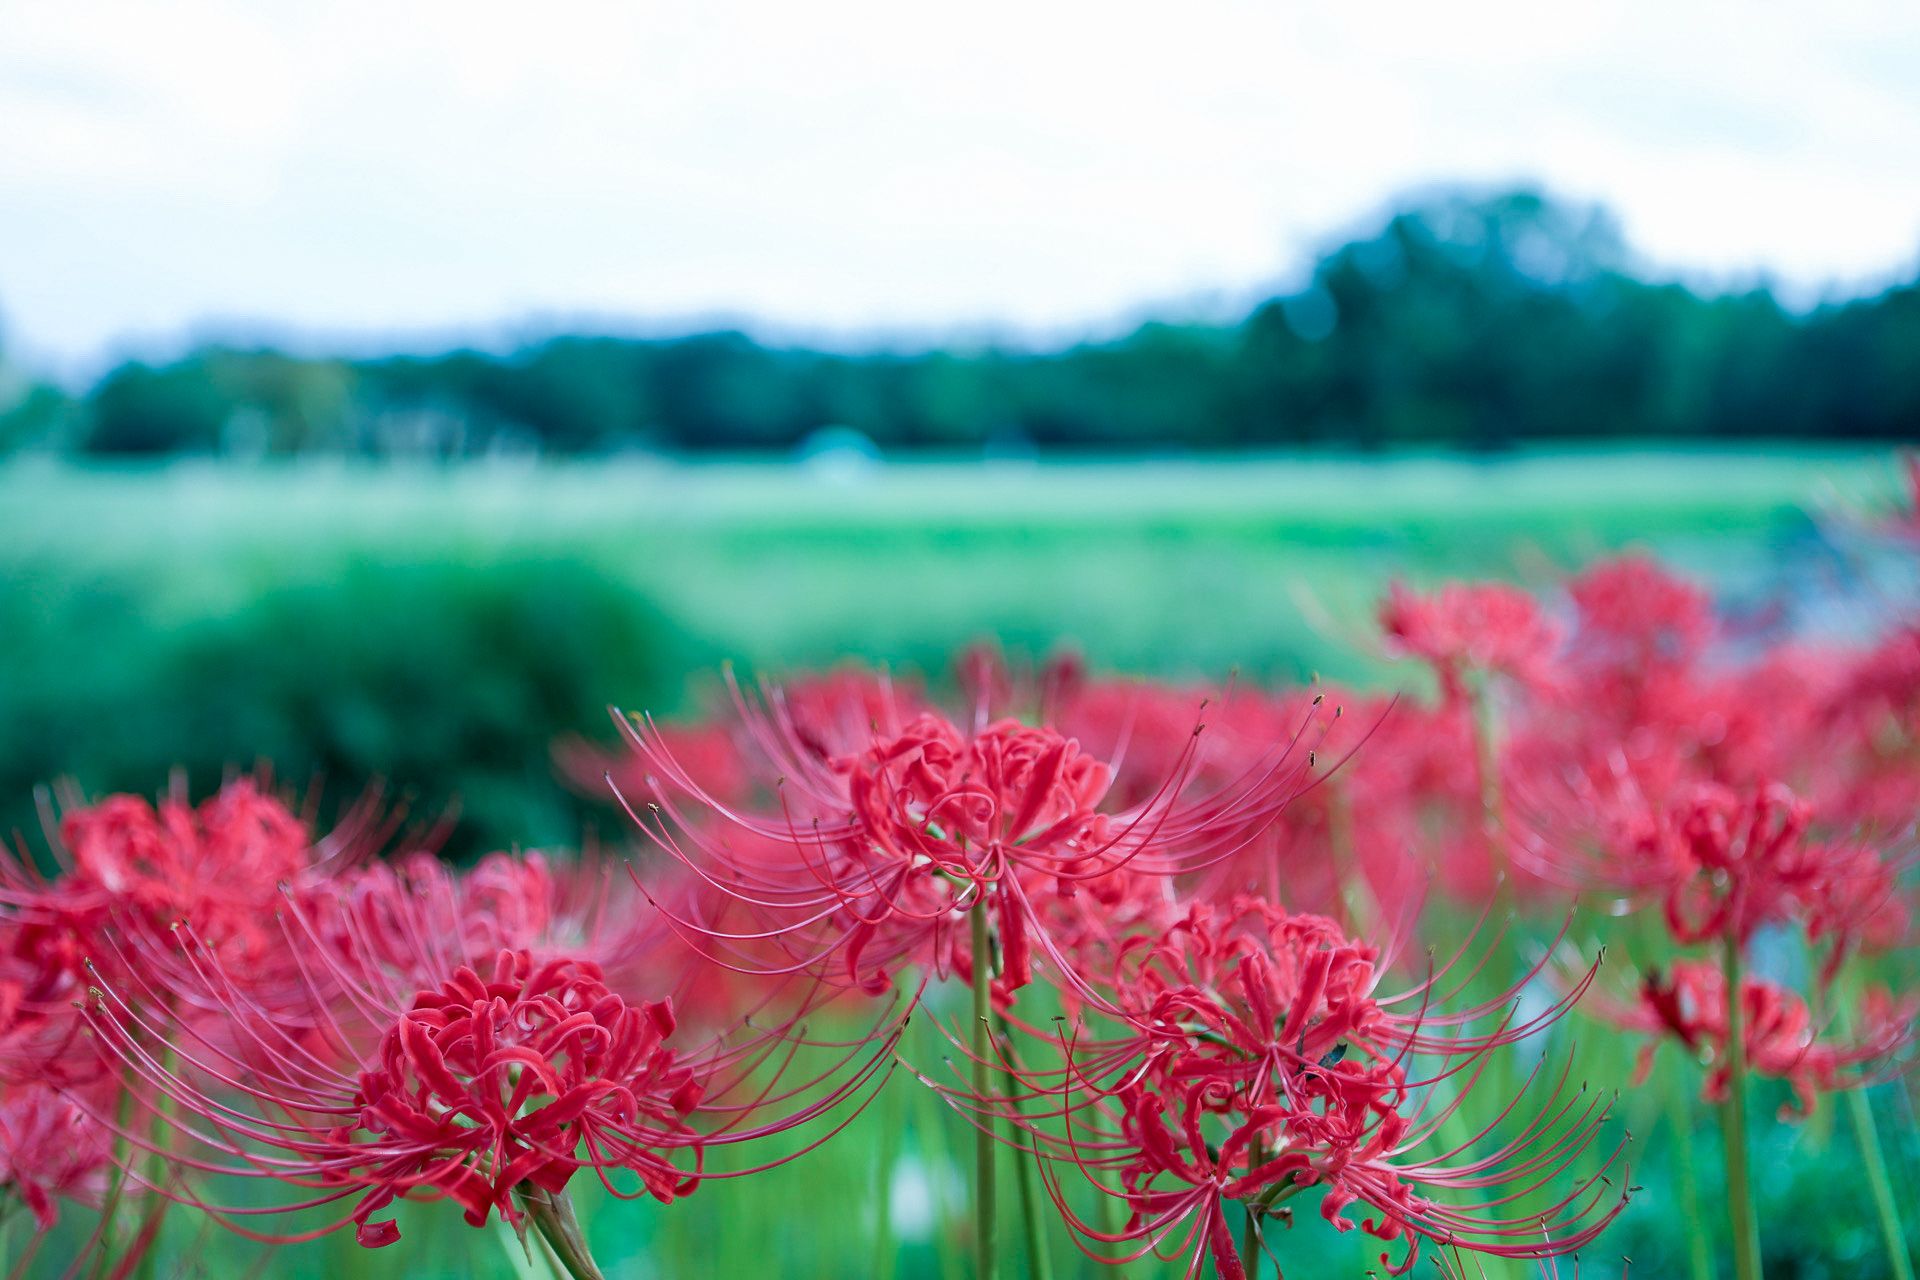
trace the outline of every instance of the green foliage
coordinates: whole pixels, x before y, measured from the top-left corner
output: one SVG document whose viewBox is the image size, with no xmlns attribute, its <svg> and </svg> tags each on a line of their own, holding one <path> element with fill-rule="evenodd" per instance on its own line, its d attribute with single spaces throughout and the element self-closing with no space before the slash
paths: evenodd
<svg viewBox="0 0 1920 1280">
<path fill-rule="evenodd" d="M 503 354 L 464 349 L 437 356 L 338 360 L 212 347 L 160 368 L 131 363 L 111 372 L 78 406 L 78 448 L 102 456 L 207 451 L 447 456 L 492 453 L 598 454 L 626 449 L 757 451 L 787 449 L 829 424 L 852 427 L 888 448 L 978 449 L 1013 442 L 1057 448 L 1210 449 L 1314 443 L 1375 448 L 1413 443 L 1489 449 L 1531 440 L 1911 439 L 1920 410 L 1920 281 L 1872 298 L 1795 314 L 1764 290 L 1716 296 L 1640 278 L 1606 215 L 1528 192 L 1438 194 L 1324 255 L 1300 291 L 1263 302 L 1235 324 L 1147 324 L 1117 339 L 1045 351 L 1009 349 L 852 354 L 768 346 L 733 331 L 657 340 L 562 336 Z"/>
<path fill-rule="evenodd" d="M 1692 568 L 1735 581 L 1761 574 L 1810 534 L 1796 502 L 1816 484 L 1880 490 L 1893 478 L 1885 460 L 1831 455 L 1673 457 L 1609 454 L 1478 465 L 1439 459 L 1390 463 L 1247 461 L 1215 466 L 892 467 L 851 482 L 780 467 L 217 468 L 100 473 L 18 466 L 0 475 L 0 831 L 33 826 L 32 788 L 71 775 L 87 789 L 155 790 L 180 765 L 200 784 L 264 758 L 295 783 L 317 773 L 337 800 L 378 778 L 435 803 L 459 800 L 458 850 L 576 840 L 583 813 L 555 780 L 548 745 L 561 733 L 608 737 L 607 704 L 673 712 L 727 660 L 771 672 L 859 657 L 942 673 L 955 647 L 989 635 L 1033 656 L 1070 643 L 1108 667 L 1172 676 L 1377 679 L 1376 661 L 1358 637 L 1388 577 L 1509 574 L 1516 563 L 1548 566 L 1631 541 L 1653 541 Z"/>
<path fill-rule="evenodd" d="M 13 679 L 0 684 L 0 776 L 7 792 L 0 813 L 12 829 L 31 825 L 34 784 L 69 777 L 88 791 L 153 791 L 176 766 L 203 787 L 232 769 L 268 762 L 289 783 L 323 780 L 335 801 L 348 801 L 365 785 L 388 782 L 424 816 L 456 806 L 460 817 L 451 852 L 578 841 L 585 813 L 555 782 L 549 748 L 553 735 L 602 723 L 610 688 L 646 694 L 660 685 L 660 630 L 646 607 L 578 562 L 527 559 L 468 571 L 422 562 L 346 562 L 326 581 L 258 582 L 258 593 L 230 610 L 213 605 L 179 614 L 170 583 L 123 574 L 63 583 L 43 565 L 12 565 L 0 607 Z"/>
</svg>

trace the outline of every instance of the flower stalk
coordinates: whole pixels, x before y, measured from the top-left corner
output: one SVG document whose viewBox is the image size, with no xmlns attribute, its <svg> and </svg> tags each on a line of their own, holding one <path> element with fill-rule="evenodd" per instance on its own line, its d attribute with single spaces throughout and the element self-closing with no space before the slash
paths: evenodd
<svg viewBox="0 0 1920 1280">
<path fill-rule="evenodd" d="M 992 1017 L 989 925 L 984 894 L 970 909 L 972 1013 L 972 1086 L 977 1097 L 987 1098 L 992 1088 L 990 1058 Z M 975 1135 L 975 1186 L 974 1193 L 976 1277 L 980 1280 L 991 1280 L 995 1273 L 996 1247 L 995 1163 L 997 1156 L 990 1117 L 980 1118 Z"/>
<path fill-rule="evenodd" d="M 1736 1280 L 1761 1280 L 1761 1252 L 1756 1211 L 1751 1188 L 1746 1119 L 1747 1056 L 1745 1042 L 1741 957 L 1738 939 L 1731 935 L 1725 937 L 1723 966 L 1727 993 L 1728 1059 L 1728 1097 L 1721 1109 L 1725 1150 L 1729 1217 L 1733 1238 Z"/>
<path fill-rule="evenodd" d="M 575 1212 L 570 1196 L 564 1190 L 554 1194 L 530 1182 L 521 1184 L 516 1193 L 526 1214 L 570 1280 L 604 1280 L 603 1274 L 592 1257 L 584 1232 Z"/>
<path fill-rule="evenodd" d="M 1015 1155 L 1016 1189 L 1022 1214 L 1024 1242 L 1029 1280 L 1052 1280 L 1052 1269 L 1041 1221 L 1041 1203 L 1035 1187 L 1035 1162 L 1040 1158 L 1024 1123 L 1025 1103 L 1022 1097 L 1024 1087 L 1017 1074 L 1018 1065 L 1014 1056 L 1011 1028 L 1004 1014 L 995 1014 L 1007 1066 L 1004 1072 L 1009 1104 L 1016 1118 L 1016 1148 Z"/>
<path fill-rule="evenodd" d="M 1914 1274 L 1878 1135 L 1870 1100 L 1864 1087 L 1848 1091 L 1848 1102 L 1859 1146 L 1863 1168 L 1874 1203 L 1893 1280 L 1914 1280 Z"/>
<path fill-rule="evenodd" d="M 1674 1077 L 1662 1078 L 1668 1104 L 1671 1134 L 1675 1150 L 1675 1160 L 1682 1199 L 1682 1210 L 1688 1223 L 1697 1224 L 1703 1221 L 1693 1151 L 1693 1117 L 1686 1089 Z M 1689 1263 L 1692 1280 L 1715 1280 L 1706 1232 L 1693 1229 L 1689 1239 Z"/>
</svg>

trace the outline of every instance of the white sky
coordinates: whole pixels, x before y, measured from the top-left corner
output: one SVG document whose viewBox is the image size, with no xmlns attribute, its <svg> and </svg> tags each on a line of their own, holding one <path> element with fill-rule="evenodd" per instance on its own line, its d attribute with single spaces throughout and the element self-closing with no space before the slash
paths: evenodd
<svg viewBox="0 0 1920 1280">
<path fill-rule="evenodd" d="M 1444 179 L 1530 179 L 1613 206 L 1633 243 L 1662 268 L 1856 287 L 1911 270 L 1920 253 L 1920 7 L 1909 0 L 1628 0 L 1627 4 L 1463 3 L 973 0 L 964 5 L 714 0 L 489 5 L 388 0 L 0 0 L 0 311 L 13 352 L 72 369 L 122 350 L 163 349 L 195 331 L 274 326 L 323 337 L 466 332 L 585 316 L 671 323 L 721 312 L 829 334 L 949 328 L 1057 333 L 1220 290 L 1234 297 L 1296 271 L 1311 251 L 1409 186 Z"/>
</svg>

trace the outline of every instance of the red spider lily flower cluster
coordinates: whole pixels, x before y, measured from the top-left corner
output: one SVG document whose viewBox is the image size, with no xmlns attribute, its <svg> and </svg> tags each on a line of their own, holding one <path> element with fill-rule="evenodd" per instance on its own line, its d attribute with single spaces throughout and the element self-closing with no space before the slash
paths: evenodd
<svg viewBox="0 0 1920 1280">
<path fill-rule="evenodd" d="M 185 1203 L 256 1239 L 302 1239 L 349 1224 L 371 1248 L 397 1239 L 398 1225 L 381 1213 L 399 1197 L 450 1199 L 475 1226 L 492 1218 L 568 1230 L 556 1198 L 586 1168 L 615 1195 L 673 1200 L 699 1185 L 710 1152 L 792 1131 L 860 1099 L 888 1062 L 891 1021 L 840 1047 L 829 1066 L 794 1079 L 788 1029 L 832 994 L 778 982 L 755 994 L 756 1028 L 720 1006 L 681 1028 L 674 999 L 701 988 L 680 940 L 643 906 L 624 872 L 593 856 L 554 863 L 539 854 L 493 855 L 459 873 L 421 847 L 382 861 L 368 856 L 394 825 L 357 808 L 344 829 L 322 837 L 256 782 L 245 778 L 199 806 L 116 797 L 66 814 L 49 875 L 21 856 L 5 864 L 6 1020 L 0 1054 L 9 1082 L 0 1093 L 2 1183 L 49 1225 L 55 1195 L 100 1204 L 110 1148 L 121 1150 L 115 1197 L 156 1204 Z M 264 1216 L 337 1204 L 345 1211 L 315 1229 L 280 1234 L 251 1225 Z M 231 1179 L 269 1180 L 290 1190 L 280 1202 L 224 1198 Z"/>
<path fill-rule="evenodd" d="M 1756 1074 L 1788 1081 L 1793 1096 L 1779 1109 L 1782 1120 L 1803 1117 L 1811 1111 L 1819 1094 L 1860 1083 L 1904 1047 L 1920 1005 L 1911 998 L 1898 1002 L 1886 989 L 1872 988 L 1864 994 L 1855 1031 L 1850 1038 L 1822 1037 L 1805 1001 L 1777 983 L 1747 974 L 1741 982 L 1742 1039 L 1747 1062 Z M 1647 974 L 1637 1003 L 1624 1005 L 1602 1000 L 1594 1005 L 1621 1025 L 1654 1036 L 1642 1049 L 1636 1084 L 1650 1075 L 1657 1046 L 1666 1038 L 1677 1042 L 1709 1068 L 1701 1091 L 1707 1102 L 1724 1102 L 1729 1092 L 1731 1024 L 1726 978 L 1719 965 L 1695 958 L 1676 961 L 1669 977 L 1656 972 Z"/>
<path fill-rule="evenodd" d="M 1399 803 L 1443 816 L 1443 836 L 1427 839 L 1443 869 L 1440 884 L 1475 894 L 1500 877 L 1525 901 L 1553 902 L 1576 890 L 1654 912 L 1664 941 L 1650 950 L 1643 932 L 1621 940 L 1646 973 L 1638 1000 L 1601 1002 L 1625 1027 L 1676 1040 L 1724 1069 L 1728 984 L 1705 985 L 1701 963 L 1681 957 L 1661 976 L 1674 951 L 1711 945 L 1745 960 L 1760 938 L 1784 931 L 1805 940 L 1824 995 L 1853 956 L 1896 949 L 1911 935 L 1910 836 L 1920 803 L 1920 633 L 1904 626 L 1857 647 L 1761 644 L 1723 629 L 1705 592 L 1642 556 L 1598 563 L 1566 585 L 1564 643 L 1551 643 L 1552 626 L 1532 622 L 1511 588 L 1490 588 L 1501 607 L 1467 608 L 1475 594 L 1455 585 L 1429 598 L 1396 591 L 1382 617 L 1391 644 L 1432 664 L 1443 693 L 1429 717 L 1454 729 L 1456 774 L 1409 780 Z M 1822 1038 L 1823 1025 L 1794 1022 L 1807 1003 L 1772 981 L 1747 974 L 1740 989 L 1763 1026 L 1743 1025 L 1753 1071 L 1790 1080 L 1803 1111 L 1814 1094 L 1866 1076 L 1840 1069 L 1888 1060 L 1912 1037 L 1912 1002 L 1871 995 L 1856 1016 L 1856 1034 Z M 1361 761 L 1349 786 L 1359 790 L 1372 769 Z M 1471 790 L 1477 785 L 1481 818 L 1476 839 Z M 1725 1083 L 1709 1075 L 1707 1096 L 1721 1096 Z"/>
<path fill-rule="evenodd" d="M 1271 743 L 1239 764 L 1231 781 L 1206 791 L 1188 785 L 1199 758 L 1199 722 L 1190 727 L 1173 776 L 1131 804 L 1111 801 L 1113 769 L 1056 729 L 1001 718 L 970 729 L 900 700 L 880 678 L 842 690 L 859 710 L 802 718 L 778 689 L 757 699 L 735 689 L 740 740 L 758 754 L 773 806 L 751 809 L 716 795 L 673 755 L 673 740 L 648 718 L 627 723 L 649 791 L 628 799 L 635 817 L 656 842 L 707 889 L 701 914 L 675 917 L 680 928 L 723 963 L 750 972 L 782 973 L 838 967 L 845 981 L 866 991 L 884 991 L 902 966 L 971 973 L 965 918 L 975 906 L 993 913 L 1002 960 L 994 982 L 1003 999 L 1024 986 L 1049 940 L 1033 928 L 1045 897 L 1069 897 L 1123 870 L 1164 879 L 1195 872 L 1232 858 L 1270 825 L 1308 776 L 1305 755 Z"/>
<path fill-rule="evenodd" d="M 6 910 L 4 961 L 0 963 L 0 1073 L 39 1079 L 93 1069 L 95 1057 L 74 1053 L 72 1004 L 87 982 L 86 966 L 109 964 L 109 937 L 137 937 L 172 950 L 171 927 L 184 919 L 197 922 L 201 942 L 254 971 L 267 960 L 273 908 L 282 886 L 306 886 L 325 878 L 333 864 L 350 860 L 367 824 L 356 819 L 330 841 L 316 843 L 306 825 L 251 779 L 241 779 L 197 807 L 174 795 L 155 805 L 137 796 L 115 796 L 93 807 L 75 808 L 59 823 L 55 874 L 49 877 L 26 855 L 0 859 L 0 906 Z"/>
<path fill-rule="evenodd" d="M 1475 583 L 1391 592 L 1379 613 L 1379 652 L 1425 664 L 1424 692 L 1387 696 L 1178 686 L 1094 676 L 1072 659 L 1017 673 L 986 649 L 962 656 L 957 713 L 918 686 L 855 668 L 753 689 L 727 678 L 722 704 L 690 725 L 623 717 L 620 752 L 567 741 L 555 753 L 569 780 L 624 806 L 640 837 L 633 861 L 500 853 L 455 870 L 368 801 L 325 835 L 257 778 L 235 780 L 201 803 L 116 796 L 50 820 L 49 854 L 0 856 L 0 1189 L 49 1225 L 61 1199 L 100 1208 L 102 1242 L 144 1248 L 162 1211 L 185 1205 L 252 1237 L 286 1241 L 349 1227 L 370 1248 L 397 1238 L 397 1200 L 450 1200 L 469 1222 L 537 1230 L 578 1276 L 593 1273 L 566 1195 L 577 1179 L 617 1197 L 675 1201 L 712 1179 L 761 1172 L 831 1138 L 889 1077 L 908 1011 L 926 1007 L 951 1047 L 948 1068 L 914 1071 L 979 1132 L 984 1185 L 996 1142 L 1012 1148 L 1088 1256 L 1122 1263 L 1151 1253 L 1235 1280 L 1270 1256 L 1302 1195 L 1400 1275 L 1425 1257 L 1464 1277 L 1470 1252 L 1541 1265 L 1593 1243 L 1630 1194 L 1611 1095 L 1577 1079 L 1541 1037 L 1601 984 L 1576 942 L 1605 934 L 1639 979 L 1590 1006 L 1617 1027 L 1685 1050 L 1710 1101 L 1741 1096 L 1744 1071 L 1784 1081 L 1797 1117 L 1826 1092 L 1885 1077 L 1909 1050 L 1920 1001 L 1893 970 L 1912 929 L 1912 855 L 1920 797 L 1920 628 L 1815 649 L 1727 628 L 1705 593 L 1646 558 L 1598 564 L 1550 594 Z M 836 1041 L 808 1030 L 820 1018 L 855 1029 Z M 1471 933 L 1439 943 L 1463 905 Z"/>
<path fill-rule="evenodd" d="M 455 1201 L 476 1227 L 496 1213 L 516 1223 L 524 1211 L 516 1196 L 526 1185 L 560 1192 L 581 1167 L 634 1173 L 639 1191 L 667 1201 L 692 1190 L 698 1176 L 671 1163 L 676 1155 L 698 1156 L 702 1140 L 685 1120 L 702 1099 L 701 1062 L 668 1046 L 676 1026 L 669 1002 L 631 1004 L 610 989 L 596 964 L 568 959 L 537 960 L 526 950 L 503 950 L 479 968 L 460 963 L 436 983 L 406 990 L 351 973 L 337 957 L 310 991 L 311 1007 L 254 1008 L 221 971 L 206 970 L 207 988 L 231 1000 L 234 1014 L 214 1035 L 162 1023 L 106 992 L 85 1014 L 100 1038 L 132 1067 L 134 1094 L 161 1124 L 146 1142 L 200 1173 L 271 1177 L 311 1191 L 299 1204 L 274 1206 L 276 1212 L 354 1199 L 349 1215 L 362 1245 L 381 1246 L 399 1238 L 394 1222 L 374 1217 L 397 1197 L 428 1193 Z M 195 1200 L 206 1211 L 234 1223 L 258 1210 Z"/>
<path fill-rule="evenodd" d="M 1493 673 L 1531 684 L 1547 680 L 1557 635 L 1533 599 L 1519 589 L 1500 584 L 1450 583 L 1431 595 L 1419 595 L 1396 583 L 1380 611 L 1381 630 L 1392 649 L 1430 663 L 1448 697 L 1463 695 L 1467 676 L 1473 672 Z"/>
<path fill-rule="evenodd" d="M 1620 1170 L 1625 1145 L 1616 1147 L 1582 1178 L 1566 1176 L 1595 1144 L 1608 1108 L 1600 1098 L 1552 1082 L 1537 1090 L 1532 1114 L 1514 1119 L 1526 1092 L 1502 1107 L 1490 1126 L 1450 1145 L 1438 1138 L 1494 1053 L 1528 1038 L 1556 1019 L 1580 992 L 1521 1021 L 1498 1017 L 1505 1000 L 1462 1007 L 1442 970 L 1393 995 L 1378 990 L 1387 971 L 1378 948 L 1358 942 L 1331 918 L 1294 913 L 1265 899 L 1236 895 L 1221 903 L 1193 902 L 1161 928 L 1133 932 L 1087 960 L 1097 979 L 1100 1034 L 1059 1033 L 1060 1066 L 1022 1070 L 1009 1057 L 994 1064 L 1018 1084 L 1010 1095 L 976 1095 L 939 1085 L 972 1115 L 1009 1122 L 1047 1166 L 1052 1197 L 1091 1255 L 1117 1262 L 1152 1254 L 1191 1255 L 1190 1274 L 1208 1257 L 1221 1277 L 1245 1274 L 1225 1208 L 1235 1202 L 1258 1221 L 1304 1190 L 1318 1190 L 1321 1215 L 1339 1231 L 1354 1230 L 1353 1205 L 1370 1211 L 1357 1226 L 1381 1240 L 1407 1242 L 1394 1274 L 1412 1269 L 1423 1241 L 1515 1258 L 1548 1257 L 1581 1248 L 1626 1205 L 1606 1174 Z M 1125 1224 L 1107 1229 L 1075 1212 L 1059 1172 L 1071 1167 L 1125 1206 Z M 1473 1149 L 1510 1118 L 1514 1124 L 1490 1150 Z"/>
<path fill-rule="evenodd" d="M 1236 692 L 1222 700 L 1150 685 L 1093 680 L 1066 664 L 1031 682 L 1038 723 L 999 714 L 1021 698 L 1020 681 L 975 670 L 972 724 L 893 699 L 883 678 L 840 685 L 859 710 L 801 720 L 781 690 L 734 691 L 731 732 L 761 805 L 721 794 L 674 750 L 685 731 L 626 721 L 637 759 L 616 772 L 635 820 L 704 890 L 665 915 L 692 945 L 743 974 L 807 973 L 873 992 L 915 969 L 914 991 L 987 965 L 991 1006 L 1005 1031 L 983 1055 L 958 1029 L 947 1035 L 976 1071 L 1009 1081 L 987 1089 L 925 1077 L 981 1128 L 1039 1158 L 1065 1220 L 1096 1256 L 1175 1251 L 1231 1277 L 1243 1274 L 1225 1217 L 1229 1201 L 1277 1218 L 1281 1199 L 1314 1188 L 1335 1227 L 1350 1230 L 1349 1205 L 1368 1205 L 1367 1232 L 1408 1245 L 1397 1270 L 1412 1266 L 1422 1240 L 1524 1258 L 1555 1256 L 1590 1241 L 1625 1203 L 1619 1150 L 1595 1151 L 1607 1104 L 1545 1081 L 1535 1115 L 1510 1096 L 1491 1129 L 1512 1118 L 1512 1134 L 1438 1140 L 1491 1058 L 1556 1021 L 1578 992 L 1517 1020 L 1510 1004 L 1536 973 L 1467 1001 L 1442 969 L 1390 997 L 1377 993 L 1389 960 L 1315 905 L 1338 909 L 1340 878 L 1323 839 L 1339 709 L 1322 699 Z M 1061 1174 L 1072 1168 L 1123 1207 L 1124 1226 L 1103 1230 L 1076 1213 Z M 1055 1033 L 1022 1017 L 1034 1004 L 1066 1010 L 1074 1029 Z"/>
</svg>

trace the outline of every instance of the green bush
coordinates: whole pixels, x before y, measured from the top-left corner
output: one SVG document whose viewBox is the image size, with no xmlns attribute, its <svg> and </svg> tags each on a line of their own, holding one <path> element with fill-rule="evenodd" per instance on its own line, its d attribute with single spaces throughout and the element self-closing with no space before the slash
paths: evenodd
<svg viewBox="0 0 1920 1280">
<path fill-rule="evenodd" d="M 270 761 L 287 782 L 322 781 L 333 800 L 346 800 L 372 780 L 391 780 L 424 813 L 459 804 L 452 852 L 579 839 L 583 809 L 555 784 L 549 744 L 559 731 L 600 731 L 610 695 L 649 701 L 662 686 L 660 628 L 643 601 L 577 561 L 527 560 L 496 565 L 349 562 L 335 578 L 268 587 L 236 608 L 171 623 L 163 584 L 117 580 L 59 583 L 50 573 L 18 572 L 0 607 L 15 676 L 0 687 L 0 714 L 12 728 L 0 738 L 0 777 L 10 827 L 30 823 L 33 786 L 67 776 L 89 791 L 152 791 L 175 765 L 206 787 L 227 770 Z"/>
</svg>

